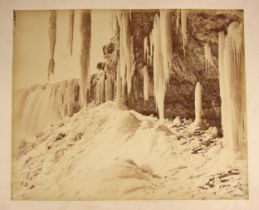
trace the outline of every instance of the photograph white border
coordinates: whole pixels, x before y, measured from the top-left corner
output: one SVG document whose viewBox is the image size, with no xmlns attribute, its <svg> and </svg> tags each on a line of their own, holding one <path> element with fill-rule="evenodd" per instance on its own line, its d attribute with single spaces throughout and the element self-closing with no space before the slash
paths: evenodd
<svg viewBox="0 0 259 210">
<path fill-rule="evenodd" d="M 186 210 L 191 209 L 208 210 L 217 210 L 221 209 L 236 210 L 255 210 L 259 209 L 259 145 L 258 135 L 259 115 L 259 13 L 259 0 L 230 0 L 226 1 L 212 0 L 129 0 L 24 0 L 0 0 L 0 136 L 0 210 L 54 210 L 58 209 L 75 210 L 95 210 L 99 209 L 108 210 L 124 210 L 137 209 L 152 210 L 156 209 L 167 210 Z M 148 9 L 169 8 L 173 9 L 177 8 L 192 9 L 244 9 L 245 43 L 246 81 L 247 94 L 248 140 L 248 164 L 249 186 L 249 200 L 188 200 L 156 201 L 76 201 L 70 202 L 66 201 L 62 202 L 58 201 L 11 201 L 11 134 L 11 106 L 12 84 L 12 55 L 13 25 L 12 18 L 13 10 L 35 10 L 58 9 L 121 9 L 119 8 L 132 9 Z"/>
</svg>

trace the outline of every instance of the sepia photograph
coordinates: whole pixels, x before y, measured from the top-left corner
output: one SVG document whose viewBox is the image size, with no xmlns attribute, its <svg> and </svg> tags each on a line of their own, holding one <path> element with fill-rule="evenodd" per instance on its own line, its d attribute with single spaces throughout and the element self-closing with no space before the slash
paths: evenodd
<svg viewBox="0 0 259 210">
<path fill-rule="evenodd" d="M 11 200 L 58 201 L 140 200 L 249 200 L 248 166 L 247 109 L 244 14 L 243 9 L 162 9 L 82 9 L 36 10 L 13 10 L 12 102 Z"/>
</svg>

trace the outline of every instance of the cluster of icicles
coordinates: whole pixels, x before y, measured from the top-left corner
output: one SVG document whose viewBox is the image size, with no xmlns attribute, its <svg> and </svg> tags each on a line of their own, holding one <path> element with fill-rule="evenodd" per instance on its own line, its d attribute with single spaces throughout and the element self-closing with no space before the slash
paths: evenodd
<svg viewBox="0 0 259 210">
<path fill-rule="evenodd" d="M 160 15 L 155 15 L 153 29 L 149 37 L 144 37 L 144 57 L 146 61 L 147 65 L 153 65 L 153 67 L 154 97 L 155 95 L 156 106 L 158 110 L 160 119 L 164 119 L 164 104 L 166 89 L 170 76 L 170 71 L 172 63 L 172 55 L 173 51 L 172 46 L 172 29 L 173 25 L 172 18 L 172 12 L 169 10 L 160 10 Z M 187 43 L 187 19 L 185 10 L 181 10 L 181 32 L 183 43 L 183 51 L 185 56 L 185 47 Z M 149 77 L 148 75 L 147 66 L 143 67 L 143 76 L 144 86 L 143 84 L 144 99 L 148 100 Z M 180 19 L 178 15 L 176 22 Z"/>
<path fill-rule="evenodd" d="M 239 149 L 244 137 L 244 132 L 245 122 L 243 114 L 245 110 L 244 89 L 244 76 L 243 43 L 242 24 L 234 22 L 230 24 L 226 37 L 223 32 L 219 33 L 218 63 L 220 83 L 220 94 L 222 102 L 222 125 L 225 138 L 228 139 L 227 146 L 232 151 Z M 150 81 L 149 72 L 149 66 L 153 67 L 154 96 L 160 119 L 164 119 L 164 102 L 167 85 L 169 81 L 172 62 L 172 29 L 173 27 L 172 14 L 170 10 L 160 10 L 160 14 L 155 15 L 152 31 L 149 36 L 144 38 L 144 56 L 146 63 L 142 70 L 143 76 L 143 95 L 146 102 L 149 98 L 149 85 Z M 130 31 L 131 15 L 131 11 L 117 11 L 115 17 L 115 30 L 119 37 L 119 48 L 120 54 L 117 69 L 117 81 L 116 88 L 118 101 L 123 101 L 125 97 L 125 92 L 129 94 L 132 87 L 132 79 L 136 65 L 135 64 L 133 38 Z M 87 10 L 82 12 L 81 19 L 81 33 L 82 39 L 81 62 L 81 97 L 84 102 L 86 99 L 86 91 L 89 86 L 89 69 L 91 34 L 91 12 Z M 98 102 L 103 102 L 109 100 L 113 100 L 114 84 L 114 79 L 108 78 L 108 80 L 103 73 L 97 81 L 95 99 Z M 50 50 L 49 75 L 54 73 L 54 56 L 56 37 L 56 12 L 52 11 L 50 17 L 49 24 Z M 181 23 L 180 33 L 182 38 L 183 51 L 184 57 L 186 53 L 187 37 L 187 10 L 178 10 L 176 16 L 176 28 L 177 32 Z M 196 124 L 200 124 L 202 108 L 201 106 L 202 94 L 202 85 L 198 82 L 196 88 L 195 95 L 197 95 L 195 103 Z M 205 67 L 207 72 L 211 67 L 215 67 L 212 52 L 208 44 L 204 44 L 204 49 Z M 69 47 L 71 54 L 72 52 L 74 12 L 72 10 L 69 15 Z"/>
<path fill-rule="evenodd" d="M 169 81 L 171 64 L 172 62 L 172 12 L 169 10 L 160 10 L 160 15 L 155 15 L 153 30 L 149 37 L 146 37 L 144 41 L 144 48 L 147 64 L 153 66 L 154 82 L 154 92 L 157 108 L 159 112 L 159 118 L 164 119 L 164 102 L 166 87 Z M 133 76 L 135 68 L 134 48 L 133 43 L 133 37 L 130 32 L 131 11 L 118 11 L 116 14 L 116 24 L 115 29 L 119 35 L 120 44 L 119 42 L 120 49 L 119 64 L 117 78 L 117 99 L 123 101 L 125 97 L 125 87 L 127 94 L 130 94 Z M 82 40 L 81 61 L 81 96 L 83 105 L 87 103 L 87 91 L 89 88 L 89 66 L 90 58 L 91 36 L 91 14 L 89 10 L 83 10 L 81 16 L 81 23 L 80 28 Z M 54 61 L 54 55 L 56 39 L 56 11 L 51 11 L 49 23 L 50 53 L 49 76 L 54 73 L 55 62 Z M 96 101 L 101 102 L 109 98 L 113 98 L 107 91 L 113 86 L 110 85 L 111 81 L 106 81 L 104 77 L 100 77 L 100 81 L 97 82 L 96 89 Z M 187 19 L 185 10 L 180 10 L 181 18 L 176 17 L 181 20 L 181 31 L 183 46 L 183 51 L 185 55 L 185 47 L 187 43 Z M 68 33 L 69 37 L 68 44 L 70 52 L 72 55 L 73 39 L 74 15 L 75 15 L 73 9 L 69 13 L 69 29 Z M 143 70 L 143 86 L 144 100 L 148 100 L 149 96 L 148 90 L 149 88 L 149 80 L 148 67 L 144 65 Z M 107 84 L 108 90 L 105 87 L 105 81 Z"/>
<path fill-rule="evenodd" d="M 222 125 L 225 139 L 228 139 L 225 146 L 231 151 L 238 151 L 244 139 L 244 130 L 245 122 L 244 118 L 245 106 L 245 101 L 243 97 L 244 89 L 243 35 L 242 24 L 234 22 L 229 26 L 226 38 L 222 32 L 219 35 L 219 62 L 220 88 L 220 94 L 222 101 Z M 170 10 L 160 10 L 160 15 L 155 15 L 153 29 L 149 37 L 144 37 L 144 56 L 147 65 L 143 67 L 142 71 L 143 75 L 143 90 L 144 100 L 148 100 L 149 79 L 148 68 L 149 64 L 153 66 L 154 92 L 155 100 L 159 113 L 159 118 L 164 119 L 164 104 L 166 88 L 169 81 L 173 50 L 172 47 L 172 16 Z M 127 86 L 130 92 L 131 80 L 133 74 L 134 68 L 132 68 L 132 37 L 129 36 L 128 26 L 129 22 L 129 14 L 122 12 L 119 19 L 120 35 L 120 74 L 122 81 L 122 87 L 125 83 L 125 78 L 127 78 Z M 194 124 L 201 125 L 202 115 L 202 85 L 197 81 L 195 93 L 195 112 L 196 118 Z M 187 14 L 185 10 L 178 11 L 176 23 L 178 29 L 181 17 L 181 32 L 183 47 L 183 52 L 185 56 L 185 48 L 187 44 Z M 204 49 L 205 67 L 207 72 L 211 67 L 215 67 L 212 52 L 208 44 L 205 44 Z"/>
<path fill-rule="evenodd" d="M 48 80 L 49 80 L 51 75 L 54 74 L 55 64 L 54 54 L 55 54 L 56 39 L 57 29 L 57 13 L 55 10 L 51 10 L 53 11 L 50 11 L 49 22 L 49 28 L 48 32 L 49 34 L 49 38 L 50 46 L 49 44 L 50 54 L 48 70 Z M 75 10 L 70 10 L 69 13 L 69 21 L 68 40 L 68 46 L 70 53 L 71 54 L 72 54 L 73 44 L 74 23 Z"/>
<path fill-rule="evenodd" d="M 80 94 L 82 99 L 81 102 L 83 105 L 87 103 L 87 91 L 89 88 L 89 74 L 90 58 L 91 36 L 91 14 L 90 10 L 82 10 L 81 15 L 80 30 L 82 42 L 81 53 L 81 82 L 80 80 L 81 86 L 81 92 Z M 57 12 L 54 10 L 50 11 L 49 22 L 49 40 L 50 44 L 49 46 L 50 50 L 50 54 L 48 70 L 48 81 L 50 78 L 50 76 L 54 74 L 55 64 L 55 60 L 54 58 L 56 41 L 57 25 Z M 74 25 L 75 11 L 71 9 L 68 13 L 69 18 L 68 19 L 68 25 L 69 23 L 68 32 L 68 48 L 71 55 L 72 55 L 73 49 L 74 29 Z"/>
<path fill-rule="evenodd" d="M 130 26 L 131 12 L 129 11 L 120 11 L 118 12 L 117 13 L 117 23 L 119 28 L 120 44 L 119 43 L 120 49 L 119 66 L 120 68 L 119 75 L 118 75 L 121 80 L 122 85 L 123 89 L 126 85 L 128 95 L 130 93 L 131 89 L 132 76 L 133 76 L 135 68 L 135 62 L 133 48 L 133 36 L 130 35 L 129 24 Z M 124 91 L 122 91 L 123 93 L 124 95 Z"/>
<path fill-rule="evenodd" d="M 54 74 L 55 64 L 54 54 L 55 54 L 56 39 L 57 29 L 57 13 L 55 10 L 51 10 L 53 11 L 50 11 L 49 22 L 49 31 L 48 29 L 49 37 L 49 41 L 50 45 L 49 46 L 50 54 L 48 70 L 48 80 L 49 80 L 51 75 Z M 72 54 L 73 48 L 73 43 L 74 25 L 74 20 L 75 12 L 74 10 L 70 10 L 69 13 L 69 20 L 68 39 L 68 46 L 70 53 L 71 54 Z"/>
</svg>

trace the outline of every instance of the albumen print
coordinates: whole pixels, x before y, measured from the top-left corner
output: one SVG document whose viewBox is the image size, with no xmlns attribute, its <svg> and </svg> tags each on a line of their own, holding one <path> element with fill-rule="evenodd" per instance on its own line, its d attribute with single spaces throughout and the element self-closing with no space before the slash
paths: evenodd
<svg viewBox="0 0 259 210">
<path fill-rule="evenodd" d="M 12 119 L 12 190 L 11 195 L 13 200 L 176 200 L 248 199 L 246 100 L 243 10 L 174 9 L 108 10 L 70 9 L 72 10 L 14 10 L 13 41 L 13 96 Z"/>
</svg>

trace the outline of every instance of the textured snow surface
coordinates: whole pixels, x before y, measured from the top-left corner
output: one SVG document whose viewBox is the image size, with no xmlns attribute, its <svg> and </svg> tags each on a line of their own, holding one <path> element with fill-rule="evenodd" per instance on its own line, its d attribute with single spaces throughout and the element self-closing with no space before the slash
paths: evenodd
<svg viewBox="0 0 259 210">
<path fill-rule="evenodd" d="M 112 199 L 241 199 L 248 197 L 247 186 L 246 161 L 228 159 L 222 151 L 222 139 L 213 137 L 201 130 L 189 131 L 188 127 L 191 122 L 178 117 L 172 122 L 166 120 L 162 123 L 153 116 L 144 116 L 134 111 L 120 108 L 114 102 L 107 102 L 96 107 L 91 107 L 91 105 L 70 117 L 51 125 L 47 129 L 28 139 L 21 144 L 18 153 L 13 156 L 12 181 L 12 199 L 53 200 L 89 200 Z"/>
</svg>

